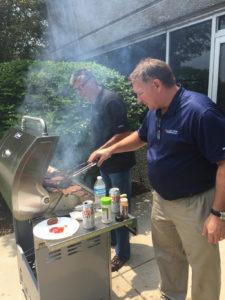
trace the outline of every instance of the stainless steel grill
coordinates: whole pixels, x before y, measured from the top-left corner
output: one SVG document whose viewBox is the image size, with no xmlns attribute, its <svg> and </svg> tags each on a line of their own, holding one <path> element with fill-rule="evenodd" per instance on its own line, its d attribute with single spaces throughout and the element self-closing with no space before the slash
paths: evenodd
<svg viewBox="0 0 225 300">
<path fill-rule="evenodd" d="M 20 280 L 26 299 L 40 300 L 106 300 L 111 299 L 110 238 L 110 230 L 126 225 L 126 228 L 136 235 L 137 225 L 136 218 L 131 216 L 128 220 L 119 223 L 115 221 L 108 225 L 102 223 L 100 215 L 96 217 L 96 227 L 92 230 L 85 230 L 81 223 L 77 232 L 66 238 L 53 240 L 37 238 L 33 233 L 33 227 L 41 221 L 58 213 L 64 217 L 77 204 L 83 201 L 75 196 L 69 199 L 61 193 L 49 193 L 43 186 L 43 181 L 58 140 L 58 136 L 49 136 L 45 123 L 42 119 L 24 116 L 21 128 L 11 128 L 0 142 L 0 191 L 11 210 L 13 215 Z M 39 124 L 41 128 L 30 129 L 26 126 L 28 122 Z M 92 193 L 87 187 L 83 187 L 90 193 Z"/>
</svg>

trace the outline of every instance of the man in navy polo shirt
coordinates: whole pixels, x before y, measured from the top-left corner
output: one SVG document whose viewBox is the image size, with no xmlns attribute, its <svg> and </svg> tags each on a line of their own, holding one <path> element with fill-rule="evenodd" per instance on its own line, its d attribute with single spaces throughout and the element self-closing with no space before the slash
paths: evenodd
<svg viewBox="0 0 225 300">
<path fill-rule="evenodd" d="M 91 101 L 92 106 L 91 117 L 91 136 L 94 149 L 102 149 L 111 145 L 119 141 L 130 134 L 125 105 L 121 97 L 99 85 L 93 73 L 89 70 L 85 68 L 76 70 L 72 75 L 70 82 L 74 87 L 80 96 L 85 99 Z M 106 193 L 108 194 L 111 187 L 119 187 L 121 194 L 127 193 L 129 205 L 129 211 L 131 206 L 131 169 L 135 163 L 135 156 L 133 152 L 112 155 L 112 157 L 102 164 L 100 168 L 100 172 L 106 187 Z M 125 227 L 122 227 L 112 232 L 113 243 L 116 244 L 116 253 L 111 262 L 111 268 L 112 272 L 119 270 L 130 257 L 130 250 L 129 233 Z"/>
<path fill-rule="evenodd" d="M 123 140 L 105 149 L 98 151 L 89 160 L 99 159 L 99 165 L 114 153 L 136 150 L 146 144 L 148 145 L 147 156 L 149 178 L 154 191 L 153 195 L 152 220 L 152 234 L 155 254 L 161 277 L 161 299 L 182 300 L 186 299 L 189 263 L 192 268 L 192 300 L 219 300 L 220 290 L 220 259 L 218 241 L 225 239 L 225 119 L 217 107 L 207 96 L 186 90 L 176 83 L 174 75 L 170 67 L 164 61 L 148 58 L 140 63 L 131 74 L 130 78 L 139 103 L 145 104 L 149 110 L 139 130 Z"/>
</svg>

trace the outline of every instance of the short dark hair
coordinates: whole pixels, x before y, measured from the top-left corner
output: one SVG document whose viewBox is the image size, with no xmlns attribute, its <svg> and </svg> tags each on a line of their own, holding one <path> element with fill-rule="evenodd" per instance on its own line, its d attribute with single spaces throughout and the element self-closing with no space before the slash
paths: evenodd
<svg viewBox="0 0 225 300">
<path fill-rule="evenodd" d="M 149 78 L 150 79 L 159 79 L 165 86 L 169 87 L 173 86 L 176 82 L 176 79 L 170 66 L 163 61 L 156 59 L 150 58 L 146 58 L 139 63 L 134 70 L 130 75 L 129 78 L 132 83 L 138 79 L 140 79 L 144 82 L 147 82 Z"/>
<path fill-rule="evenodd" d="M 81 77 L 82 77 L 86 80 L 90 79 L 88 78 L 93 78 L 96 84 L 97 84 L 96 78 L 95 77 L 91 70 L 84 68 L 80 68 L 82 69 L 79 69 L 73 72 L 70 78 L 70 84 L 73 85 L 74 85 L 75 82 Z"/>
</svg>

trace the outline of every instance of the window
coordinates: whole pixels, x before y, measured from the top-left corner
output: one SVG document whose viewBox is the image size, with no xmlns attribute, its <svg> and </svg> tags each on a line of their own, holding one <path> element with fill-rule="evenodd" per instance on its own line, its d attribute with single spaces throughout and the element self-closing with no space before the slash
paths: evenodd
<svg viewBox="0 0 225 300">
<path fill-rule="evenodd" d="M 169 63 L 173 70 L 176 76 L 177 82 L 181 83 L 184 87 L 188 89 L 193 90 L 207 94 L 208 92 L 209 63 L 210 54 L 211 32 L 211 20 L 207 21 L 177 30 L 170 33 L 170 44 Z"/>
<path fill-rule="evenodd" d="M 125 75 L 129 75 L 140 61 L 141 60 L 148 57 L 151 57 L 163 60 L 165 60 L 166 46 L 166 35 L 162 33 L 162 35 L 151 38 L 119 49 L 115 50 L 94 58 L 95 61 L 106 66 L 114 69 Z"/>
<path fill-rule="evenodd" d="M 224 69 L 225 63 L 225 43 L 221 43 L 220 48 L 220 58 L 219 67 L 218 82 L 217 99 L 217 103 L 221 109 L 224 113 L 225 115 L 225 67 Z"/>
<path fill-rule="evenodd" d="M 224 15 L 218 18 L 218 30 L 220 30 L 225 29 L 225 15 Z"/>
</svg>

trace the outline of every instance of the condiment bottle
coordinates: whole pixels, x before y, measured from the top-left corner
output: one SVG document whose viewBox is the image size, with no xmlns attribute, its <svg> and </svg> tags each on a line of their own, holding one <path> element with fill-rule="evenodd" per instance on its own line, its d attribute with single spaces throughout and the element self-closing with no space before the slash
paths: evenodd
<svg viewBox="0 0 225 300">
<path fill-rule="evenodd" d="M 128 213 L 128 199 L 126 198 L 121 198 L 120 201 L 120 215 L 123 216 L 124 220 L 125 219 L 129 218 Z"/>
<path fill-rule="evenodd" d="M 121 198 L 127 198 L 127 194 L 123 193 L 125 194 L 121 194 L 120 197 Z"/>
<path fill-rule="evenodd" d="M 107 223 L 105 224 L 111 223 L 111 198 L 109 197 L 104 197 L 102 198 L 101 199 L 102 215 L 102 223 Z"/>
</svg>

